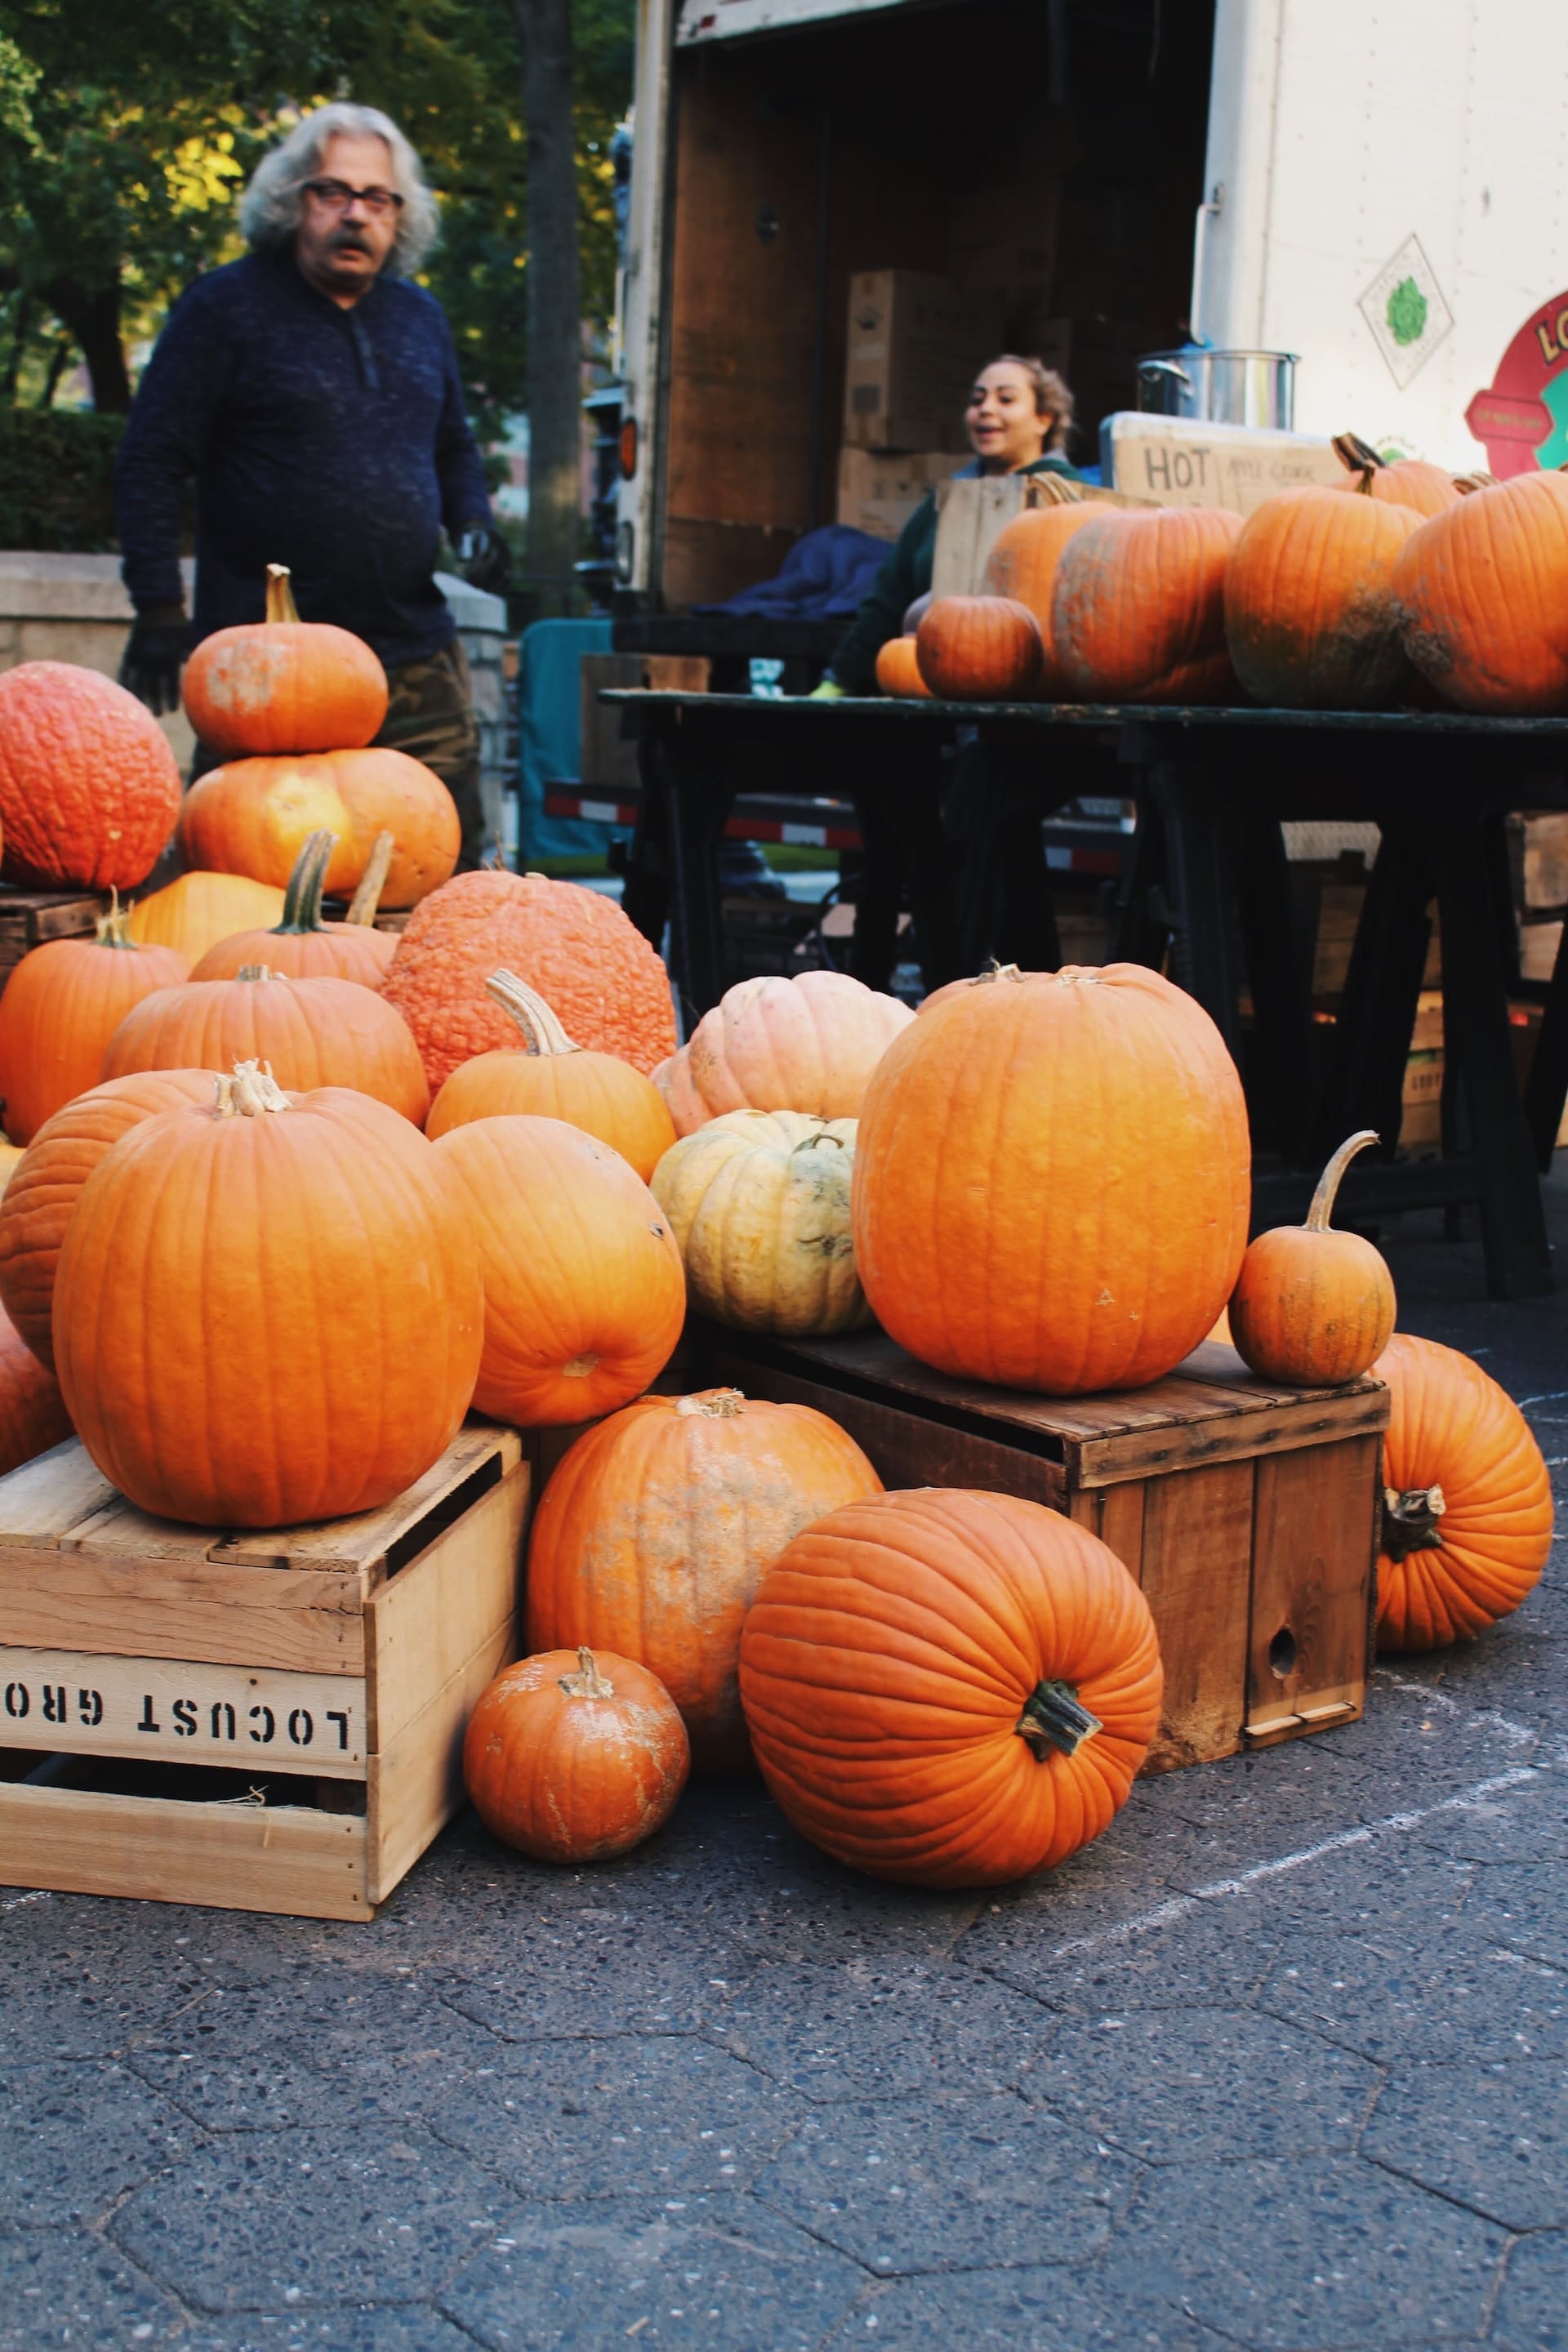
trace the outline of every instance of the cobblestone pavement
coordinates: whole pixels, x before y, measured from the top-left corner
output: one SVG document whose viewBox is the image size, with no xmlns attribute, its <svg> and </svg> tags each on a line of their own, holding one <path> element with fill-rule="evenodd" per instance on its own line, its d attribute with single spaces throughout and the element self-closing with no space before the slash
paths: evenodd
<svg viewBox="0 0 1568 2352">
<path fill-rule="evenodd" d="M 578 1874 L 531 1867 L 459 1821 L 371 1927 L 330 1926 L 0 1891 L 0 2351 L 173 2345 L 184 2352 L 456 2352 L 545 2347 L 1114 2352 L 1388 2352 L 1482 2344 L 1508 2352 L 1568 2347 L 1568 1551 L 1560 1547 L 1543 1586 L 1518 1616 L 1475 1648 L 1380 1672 L 1368 1719 L 1342 1732 L 1143 1784 L 1102 1841 L 1052 1878 L 994 1898 L 927 1897 L 857 1881 L 798 1842 L 757 1788 L 690 1793 L 667 1832 L 618 1867 Z M 1392 1248 L 1405 1326 L 1470 1349 L 1524 1402 L 1560 1480 L 1568 1470 L 1568 1301 L 1480 1302 L 1479 1251 L 1401 1239 Z"/>
</svg>

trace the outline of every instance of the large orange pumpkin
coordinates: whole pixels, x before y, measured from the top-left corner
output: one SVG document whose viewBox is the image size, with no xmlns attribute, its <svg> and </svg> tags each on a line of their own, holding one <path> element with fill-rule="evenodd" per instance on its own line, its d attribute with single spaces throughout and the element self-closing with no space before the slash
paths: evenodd
<svg viewBox="0 0 1568 2352">
<path fill-rule="evenodd" d="M 689 1748 L 679 1713 L 656 1677 L 631 1659 L 583 1646 L 527 1657 L 508 1667 L 482 1694 L 468 1722 L 463 1750 L 464 1779 L 471 1802 L 491 1834 L 536 1859 L 570 1864 L 605 1860 L 627 1851 L 663 1826 L 689 1775 Z"/>
<path fill-rule="evenodd" d="M 1226 637 L 1237 673 L 1247 690 L 1266 705 L 1300 709 L 1380 709 L 1426 692 L 1403 649 L 1392 585 L 1395 559 L 1422 520 L 1412 507 L 1319 486 L 1297 486 L 1263 501 L 1247 520 L 1230 558 L 1224 590 Z"/>
<path fill-rule="evenodd" d="M 395 934 L 375 930 L 373 921 L 325 922 L 321 914 L 322 882 L 335 845 L 331 835 L 323 832 L 310 835 L 295 865 L 279 922 L 272 927 L 244 929 L 210 947 L 190 974 L 194 982 L 232 978 L 248 965 L 266 963 L 274 972 L 295 978 L 332 976 L 378 990 L 395 950 Z"/>
<path fill-rule="evenodd" d="M 1568 473 L 1534 472 L 1473 491 L 1422 525 L 1399 552 L 1392 583 L 1406 654 L 1442 695 L 1463 710 L 1499 715 L 1568 713 Z"/>
<path fill-rule="evenodd" d="M 1033 976 L 1005 971 L 927 1007 L 889 1050 L 868 1084 L 859 1118 L 852 1194 L 856 1264 L 869 1304 L 889 1335 L 923 1361 L 950 1373 L 1057 1395 L 1138 1387 L 1163 1376 L 1206 1336 L 1234 1286 L 1246 1244 L 1249 1205 L 1249 1135 L 1240 1080 L 1216 1028 L 1193 999 L 1142 965 L 1114 964 Z"/>
<path fill-rule="evenodd" d="M 438 1088 L 458 1064 L 488 1050 L 515 1046 L 515 1025 L 488 992 L 488 978 L 500 966 L 517 973 L 549 1003 L 570 1035 L 584 1047 L 616 1054 L 647 1074 L 675 1049 L 676 1032 L 668 977 L 661 960 L 614 900 L 581 887 L 544 877 L 488 871 L 458 876 L 421 904 L 402 934 L 382 992 L 404 1014 L 419 1043 L 431 1087 Z"/>
<path fill-rule="evenodd" d="M 915 635 L 909 634 L 889 638 L 879 650 L 875 666 L 876 682 L 879 691 L 892 698 L 930 698 L 931 691 L 920 673 Z"/>
<path fill-rule="evenodd" d="M 426 1130 L 433 1139 L 473 1119 L 509 1114 L 538 1115 L 560 1119 L 600 1139 L 620 1153 L 646 1183 L 677 1137 L 669 1111 L 654 1082 L 618 1056 L 577 1048 L 544 999 L 509 971 L 491 973 L 486 990 L 514 1022 L 523 1039 L 523 1049 L 484 1054 L 460 1065 L 444 1083 L 432 1106 Z"/>
<path fill-rule="evenodd" d="M 266 1064 L 280 1087 L 301 1092 L 321 1087 L 351 1087 L 379 1099 L 421 1127 L 430 1102 L 417 1050 L 405 1023 L 375 992 L 353 982 L 324 976 L 296 980 L 275 974 L 267 966 L 247 967 L 235 978 L 161 989 L 136 1006 L 108 1040 L 99 1075 L 105 1080 L 144 1070 L 227 1066 L 252 1058 Z"/>
<path fill-rule="evenodd" d="M 1241 517 L 1221 508 L 1115 511 L 1088 521 L 1060 553 L 1050 629 L 1054 664 L 1064 695 L 1091 702 L 1220 703 L 1233 697 L 1236 686 L 1225 635 L 1225 576 L 1233 549 L 1243 527 Z"/>
<path fill-rule="evenodd" d="M 394 1498 L 432 1466 L 454 1438 L 469 1403 L 483 1338 L 482 1292 L 471 1223 L 420 1133 L 384 1106 L 344 1089 L 323 1088 L 291 1102 L 250 1063 L 226 1080 L 215 1107 L 177 1109 L 143 1120 L 111 1147 L 83 1188 L 60 1252 L 53 1308 L 54 1349 L 62 1392 L 88 1452 L 103 1475 L 145 1511 L 208 1527 L 281 1527 L 371 1510 Z"/>
<path fill-rule="evenodd" d="M 353 748 L 369 745 L 385 718 L 389 697 L 384 669 L 369 646 L 342 627 L 300 621 L 286 566 L 268 565 L 265 621 L 223 629 L 203 640 L 185 665 L 181 687 L 186 715 L 202 743 L 223 758 Z"/>
<path fill-rule="evenodd" d="M 1416 459 L 1384 460 L 1375 449 L 1353 434 L 1335 436 L 1332 447 L 1347 470 L 1346 479 L 1335 487 L 1364 494 L 1380 502 L 1400 505 L 1426 519 L 1456 504 L 1465 491 L 1455 478 L 1435 464 Z"/>
<path fill-rule="evenodd" d="M 134 696 L 99 672 L 53 661 L 25 663 L 0 675 L 0 820 L 6 878 L 34 887 L 132 887 L 146 877 L 166 844 L 180 811 L 181 780 L 174 751 L 155 719 Z"/>
<path fill-rule="evenodd" d="M 479 1244 L 485 1287 L 485 1343 L 475 1394 L 477 1409 L 520 1426 L 570 1424 L 610 1412 L 644 1391 L 668 1361 L 681 1334 L 685 1305 L 684 1276 L 678 1246 L 654 1196 L 620 1155 L 605 1144 L 559 1119 L 521 1115 L 487 1118 L 451 1129 L 432 1146 L 468 1205 Z"/>
<path fill-rule="evenodd" d="M 268 929 L 282 919 L 285 891 L 243 876 L 194 870 L 182 875 L 160 890 L 136 901 L 129 911 L 127 929 L 137 944 L 174 947 L 193 964 L 220 940 L 247 929 Z"/>
<path fill-rule="evenodd" d="M 1537 1584 L 1550 1552 L 1554 1517 L 1550 1475 L 1534 1437 L 1514 1401 L 1473 1360 L 1456 1350 L 1412 1335 L 1396 1333 L 1372 1369 L 1390 1389 L 1391 1415 L 1384 1449 L 1384 1509 L 1377 1581 L 1379 1647 L 1416 1653 L 1477 1638 L 1489 1624 L 1515 1611 Z"/>
<path fill-rule="evenodd" d="M 1086 500 L 1026 509 L 1004 527 L 994 544 L 985 569 L 986 586 L 996 595 L 1021 603 L 1033 614 L 1042 636 L 1041 692 L 1052 697 L 1059 690 L 1059 678 L 1053 654 L 1052 618 L 1056 577 L 1063 551 L 1087 522 L 1117 511 L 1103 501 Z"/>
<path fill-rule="evenodd" d="M 0 1095 L 5 1100 L 5 1129 L 12 1143 L 27 1144 L 47 1119 L 70 1099 L 99 1082 L 105 1048 L 127 1012 L 151 994 L 184 981 L 188 968 L 185 958 L 168 947 L 139 947 L 127 937 L 125 915 L 116 908 L 99 919 L 95 937 L 52 940 L 29 951 L 13 971 L 0 999 Z"/>
<path fill-rule="evenodd" d="M 1100 1833 L 1123 1803 L 1158 1723 L 1163 1679 L 1150 1608 L 1131 1575 L 1105 1543 L 1054 1511 L 1006 1495 L 927 1488 L 848 1504 L 795 1538 L 764 1579 L 741 1636 L 740 1685 L 754 1751 L 771 1791 L 795 1827 L 837 1858 L 879 1877 L 949 1888 L 999 1885 L 1062 1861 Z"/>
<path fill-rule="evenodd" d="M 25 1152 L 0 1202 L 0 1298 L 19 1336 L 46 1367 L 53 1370 L 52 1302 L 59 1250 L 82 1187 L 110 1149 L 132 1127 L 163 1111 L 214 1100 L 217 1074 L 195 1068 L 139 1073 L 89 1088 L 47 1119 Z"/>
<path fill-rule="evenodd" d="M 54 1374 L 25 1342 L 5 1314 L 0 1310 L 0 1476 L 71 1437 L 73 1425 Z"/>
<path fill-rule="evenodd" d="M 857 1117 L 868 1081 L 890 1044 L 914 1018 L 908 1006 L 842 972 L 807 971 L 795 977 L 757 976 L 736 983 L 703 1016 L 687 1044 L 654 1072 L 655 1082 L 668 1101 L 678 1135 L 688 1135 L 713 1118 L 735 1109 L 795 1110 L 828 1120 Z"/>
<path fill-rule="evenodd" d="M 794 1536 L 839 1505 L 882 1492 L 881 1482 L 859 1446 L 830 1419 L 808 1407 L 752 1402 L 732 1389 L 683 1396 L 647 1396 L 581 1436 L 552 1474 L 536 1515 L 529 1558 L 527 1638 L 531 1647 L 581 1643 L 620 1650 L 656 1673 L 680 1709 L 700 1769 L 727 1771 L 743 1768 L 750 1754 L 737 1680 L 742 1626 L 765 1571 Z"/>
<path fill-rule="evenodd" d="M 921 622 L 916 635 L 916 660 L 920 674 L 933 696 L 946 699 L 1001 701 L 1033 698 L 1040 689 L 1044 656 L 1039 626 L 1028 606 L 1006 597 L 988 595 L 951 595 L 934 599 Z"/>
<path fill-rule="evenodd" d="M 452 876 L 460 845 L 460 826 L 449 792 L 435 772 L 399 751 L 374 746 L 361 750 L 232 761 L 204 774 L 186 795 L 180 819 L 180 841 L 186 863 L 286 886 L 304 843 L 317 829 L 330 832 L 338 843 L 324 877 L 328 893 L 345 896 L 361 881 L 380 833 L 391 830 L 396 845 L 381 897 L 389 909 L 410 908 Z"/>
</svg>

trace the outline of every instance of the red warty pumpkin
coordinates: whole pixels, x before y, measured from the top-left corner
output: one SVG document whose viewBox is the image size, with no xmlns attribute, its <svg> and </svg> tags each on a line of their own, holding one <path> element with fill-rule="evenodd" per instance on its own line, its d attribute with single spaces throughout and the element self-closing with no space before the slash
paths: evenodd
<svg viewBox="0 0 1568 2352">
<path fill-rule="evenodd" d="M 158 722 L 134 696 L 99 672 L 60 662 L 26 662 L 0 675 L 0 819 L 6 878 L 34 887 L 131 888 L 146 877 L 168 840 L 181 808 L 181 778 L 174 752 Z"/>
</svg>

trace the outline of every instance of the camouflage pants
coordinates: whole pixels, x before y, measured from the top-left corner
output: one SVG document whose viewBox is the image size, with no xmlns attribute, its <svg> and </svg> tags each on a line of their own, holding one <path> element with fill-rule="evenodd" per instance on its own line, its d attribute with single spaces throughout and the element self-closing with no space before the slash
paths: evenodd
<svg viewBox="0 0 1568 2352">
<path fill-rule="evenodd" d="M 460 642 L 455 640 L 433 655 L 387 670 L 390 700 L 386 717 L 375 743 L 396 749 L 431 767 L 446 784 L 457 807 L 462 835 L 458 871 L 471 870 L 479 865 L 484 845 L 484 819 L 479 789 L 479 739 L 468 661 Z"/>
</svg>

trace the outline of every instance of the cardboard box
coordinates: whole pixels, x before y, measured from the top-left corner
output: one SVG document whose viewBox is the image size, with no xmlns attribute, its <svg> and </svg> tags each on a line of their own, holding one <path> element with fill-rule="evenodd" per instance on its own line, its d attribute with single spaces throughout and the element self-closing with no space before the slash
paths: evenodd
<svg viewBox="0 0 1568 2352">
<path fill-rule="evenodd" d="M 1102 419 L 1100 451 L 1105 483 L 1168 506 L 1220 506 L 1246 515 L 1279 490 L 1302 484 L 1342 485 L 1346 473 L 1329 439 L 1310 436 L 1123 411 Z"/>
<path fill-rule="evenodd" d="M 951 478 L 961 461 L 952 450 L 904 453 L 880 453 L 845 447 L 839 457 L 837 522 L 889 541 L 896 540 L 907 520 L 935 485 Z"/>
<path fill-rule="evenodd" d="M 993 288 L 962 286 L 950 278 L 920 272 L 884 269 L 855 273 L 850 281 L 846 369 L 844 441 L 850 447 L 867 450 L 965 450 L 963 412 L 973 374 L 1000 347 L 1004 311 L 1001 297 Z"/>
</svg>

